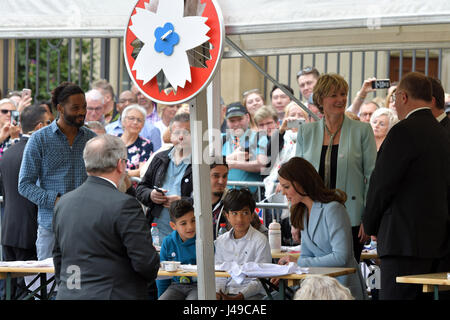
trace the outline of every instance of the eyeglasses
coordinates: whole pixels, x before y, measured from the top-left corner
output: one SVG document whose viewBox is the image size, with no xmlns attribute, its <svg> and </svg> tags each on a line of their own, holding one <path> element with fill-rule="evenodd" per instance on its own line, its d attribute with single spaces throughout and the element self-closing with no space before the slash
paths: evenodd
<svg viewBox="0 0 450 320">
<path fill-rule="evenodd" d="M 132 98 L 128 98 L 130 99 L 121 99 L 120 98 L 119 103 L 127 103 L 125 102 L 135 103 L 136 101 L 136 99 Z"/>
<path fill-rule="evenodd" d="M 186 137 L 190 135 L 190 131 L 186 130 L 176 130 L 171 133 L 176 136 L 180 136 L 181 135 Z"/>
<path fill-rule="evenodd" d="M 297 73 L 297 78 L 306 74 L 308 74 L 312 72 L 314 72 L 312 71 L 316 69 L 312 67 L 307 67 L 305 68 L 304 68 Z"/>
<path fill-rule="evenodd" d="M 243 96 L 244 97 L 252 93 L 260 93 L 260 90 L 256 88 L 254 89 L 253 89 L 246 91 L 242 94 Z"/>
<path fill-rule="evenodd" d="M 371 117 L 373 113 L 368 112 L 364 112 L 360 114 L 360 117 Z"/>
<path fill-rule="evenodd" d="M 139 123 L 143 123 L 144 121 L 143 119 L 135 117 L 128 117 L 128 116 L 125 118 L 131 122 L 137 121 Z"/>
<path fill-rule="evenodd" d="M 97 107 L 95 108 L 91 107 L 87 107 L 88 112 L 89 111 L 99 112 L 104 108 L 102 107 Z"/>
<path fill-rule="evenodd" d="M 1 108 L 1 113 L 4 114 L 12 113 L 12 110 L 2 109 Z"/>
<path fill-rule="evenodd" d="M 395 104 L 397 96 L 399 93 L 405 93 L 406 96 L 406 93 L 402 91 L 397 91 L 393 93 L 391 97 L 392 98 L 392 102 L 394 102 Z"/>
</svg>

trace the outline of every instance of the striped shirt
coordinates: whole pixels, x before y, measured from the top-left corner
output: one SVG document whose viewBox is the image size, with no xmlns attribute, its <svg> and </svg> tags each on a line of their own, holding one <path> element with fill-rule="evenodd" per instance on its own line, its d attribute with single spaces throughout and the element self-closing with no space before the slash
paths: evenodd
<svg viewBox="0 0 450 320">
<path fill-rule="evenodd" d="M 19 175 L 19 184 L 18 189 L 20 194 L 38 206 L 38 224 L 46 229 L 51 230 L 54 204 L 57 197 L 75 189 L 79 186 L 86 180 L 87 176 L 83 159 L 83 151 L 87 141 L 97 135 L 90 130 L 84 127 L 80 127 L 71 147 L 65 135 L 58 127 L 55 120 L 48 126 L 43 128 L 32 134 L 25 148 L 20 170 Z"/>
</svg>

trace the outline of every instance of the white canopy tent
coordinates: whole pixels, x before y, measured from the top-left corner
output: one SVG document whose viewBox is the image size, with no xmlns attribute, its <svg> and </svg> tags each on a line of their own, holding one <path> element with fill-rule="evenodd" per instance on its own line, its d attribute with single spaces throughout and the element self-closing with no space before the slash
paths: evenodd
<svg viewBox="0 0 450 320">
<path fill-rule="evenodd" d="M 375 48 L 393 43 L 426 48 L 429 44 L 437 43 L 450 47 L 450 11 L 449 0 L 397 0 L 362 1 L 356 0 L 246 0 L 217 0 L 221 7 L 224 18 L 227 36 L 250 56 L 296 52 L 308 52 L 308 50 L 334 51 L 344 48 Z M 91 37 L 105 38 L 122 37 L 132 9 L 137 1 L 133 0 L 0 0 L 0 39 L 35 38 L 68 38 Z M 214 84 L 208 91 L 208 114 L 209 126 L 218 127 L 218 117 L 220 90 L 220 77 L 216 77 Z M 201 292 L 199 297 L 213 299 L 214 282 L 204 283 L 200 279 L 199 286 Z M 200 181 L 195 189 L 198 194 L 208 194 L 210 190 L 206 172 L 202 169 Z M 211 251 L 206 250 L 206 254 L 198 260 L 203 266 L 213 265 Z M 193 128 L 198 131 L 195 148 L 202 150 L 204 145 L 201 138 L 203 134 L 199 128 Z M 238 52 L 225 44 L 224 57 L 240 56 Z M 200 268 L 199 272 L 205 270 L 210 273 L 212 268 Z M 207 115 L 203 114 L 197 120 L 204 120 Z M 194 119 L 199 115 L 195 112 Z"/>
<path fill-rule="evenodd" d="M 404 0 L 398 1 L 382 0 L 376 1 L 334 0 L 276 0 L 218 0 L 223 12 L 227 35 L 251 56 L 279 53 L 290 53 L 300 48 L 329 47 L 331 51 L 343 46 L 373 46 L 389 43 L 426 43 L 450 41 L 450 6 L 448 0 Z M 95 37 L 122 37 L 126 23 L 136 0 L 0 0 L 0 39 L 21 38 Z M 225 57 L 238 56 L 235 51 L 225 48 Z"/>
</svg>

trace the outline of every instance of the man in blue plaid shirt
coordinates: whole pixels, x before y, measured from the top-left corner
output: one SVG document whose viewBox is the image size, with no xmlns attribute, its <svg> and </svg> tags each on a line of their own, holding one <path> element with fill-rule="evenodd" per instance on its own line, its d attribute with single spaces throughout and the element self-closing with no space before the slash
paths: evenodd
<svg viewBox="0 0 450 320">
<path fill-rule="evenodd" d="M 19 175 L 19 193 L 33 202 L 38 206 L 38 232 L 36 245 L 38 260 L 42 260 L 52 257 L 52 252 L 54 241 L 52 226 L 53 211 L 55 204 L 63 194 L 73 190 L 79 186 L 86 180 L 87 176 L 82 155 L 86 142 L 97 134 L 84 127 L 83 126 L 86 114 L 86 103 L 84 91 L 78 86 L 72 83 L 64 82 L 52 92 L 52 102 L 59 112 L 59 118 L 46 127 L 32 134 L 25 148 Z"/>
</svg>

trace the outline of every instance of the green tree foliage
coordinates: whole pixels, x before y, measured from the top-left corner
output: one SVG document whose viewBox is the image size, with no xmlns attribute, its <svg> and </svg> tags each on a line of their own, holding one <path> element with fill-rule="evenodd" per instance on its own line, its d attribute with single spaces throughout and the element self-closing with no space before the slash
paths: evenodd
<svg viewBox="0 0 450 320">
<path fill-rule="evenodd" d="M 52 90 L 64 81 L 71 81 L 81 86 L 86 92 L 89 88 L 89 77 L 92 57 L 92 65 L 95 65 L 95 53 L 91 58 L 90 51 L 91 44 L 90 39 L 74 39 L 69 47 L 69 39 L 29 39 L 27 49 L 27 40 L 21 39 L 17 41 L 18 59 L 18 75 L 16 81 L 17 85 L 16 89 L 20 90 L 25 87 L 32 89 L 32 94 L 34 99 L 43 100 L 50 99 Z M 79 73 L 80 68 L 80 43 L 81 45 L 81 78 Z M 70 77 L 69 74 L 69 63 L 70 65 Z M 39 53 L 37 51 L 37 47 L 39 47 Z M 39 54 L 39 60 L 36 55 Z"/>
</svg>

